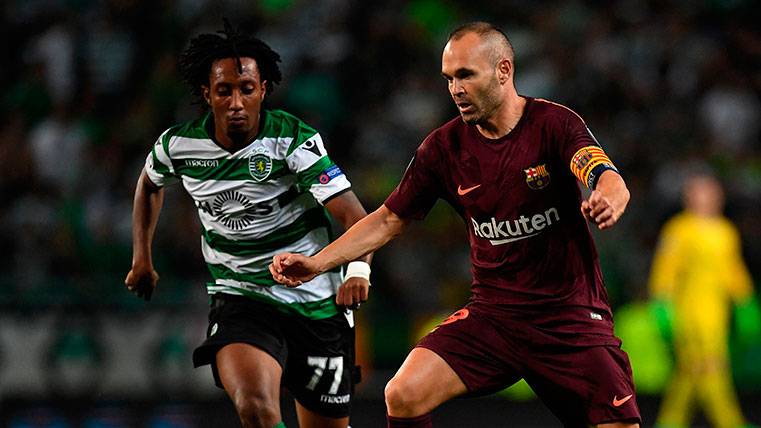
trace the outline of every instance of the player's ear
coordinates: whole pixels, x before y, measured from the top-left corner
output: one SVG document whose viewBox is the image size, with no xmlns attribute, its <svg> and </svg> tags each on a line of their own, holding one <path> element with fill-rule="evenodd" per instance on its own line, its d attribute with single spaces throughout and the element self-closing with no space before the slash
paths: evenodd
<svg viewBox="0 0 761 428">
<path fill-rule="evenodd" d="M 210 94 L 210 88 L 207 86 L 203 85 L 202 88 L 202 94 L 204 99 L 208 105 L 211 105 Z"/>
<path fill-rule="evenodd" d="M 265 97 L 267 90 L 267 85 L 268 81 L 267 80 L 263 80 L 261 83 L 261 101 L 263 101 Z"/>
<path fill-rule="evenodd" d="M 508 58 L 502 58 L 497 64 L 497 69 L 498 79 L 501 85 L 510 80 L 513 66 L 512 61 Z"/>
</svg>

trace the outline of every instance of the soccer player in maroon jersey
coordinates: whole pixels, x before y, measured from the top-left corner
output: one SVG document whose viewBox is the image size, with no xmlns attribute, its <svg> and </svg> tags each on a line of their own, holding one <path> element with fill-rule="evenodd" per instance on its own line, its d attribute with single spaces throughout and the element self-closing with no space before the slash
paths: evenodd
<svg viewBox="0 0 761 428">
<path fill-rule="evenodd" d="M 623 180 L 581 118 L 569 108 L 547 101 L 518 95 L 514 85 L 514 52 L 504 33 L 488 23 L 478 22 L 460 27 L 451 34 L 442 54 L 442 74 L 461 115 L 433 131 L 417 150 L 401 182 L 380 208 L 351 227 L 345 234 L 311 258 L 291 253 L 276 255 L 270 268 L 275 280 L 294 287 L 320 273 L 377 249 L 402 232 L 411 219 L 423 219 L 439 197 L 447 201 L 465 220 L 470 243 L 473 280 L 471 300 L 420 341 L 385 388 L 389 427 L 431 427 L 430 411 L 457 396 L 490 394 L 524 379 L 565 426 L 632 427 L 641 423 L 629 361 L 613 331 L 613 322 L 596 250 L 586 221 L 604 230 L 615 225 L 628 203 L 629 193 Z M 589 197 L 583 201 L 577 179 L 592 190 Z"/>
</svg>

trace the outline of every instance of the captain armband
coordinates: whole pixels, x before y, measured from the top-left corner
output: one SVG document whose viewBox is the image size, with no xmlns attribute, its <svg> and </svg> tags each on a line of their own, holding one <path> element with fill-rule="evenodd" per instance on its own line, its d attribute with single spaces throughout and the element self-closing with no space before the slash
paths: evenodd
<svg viewBox="0 0 761 428">
<path fill-rule="evenodd" d="M 371 269 L 368 263 L 361 261 L 353 261 L 348 264 L 344 280 L 354 277 L 363 278 L 370 282 L 370 277 Z"/>
<path fill-rule="evenodd" d="M 573 155 L 570 163 L 570 167 L 573 174 L 590 189 L 594 189 L 600 176 L 607 170 L 612 170 L 618 173 L 618 170 L 602 149 L 597 146 L 587 146 L 580 149 Z"/>
</svg>

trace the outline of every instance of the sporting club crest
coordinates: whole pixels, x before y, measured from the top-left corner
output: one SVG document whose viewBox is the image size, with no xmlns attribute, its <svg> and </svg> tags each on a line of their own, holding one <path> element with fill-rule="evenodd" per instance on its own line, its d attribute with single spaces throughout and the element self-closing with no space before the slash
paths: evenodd
<svg viewBox="0 0 761 428">
<path fill-rule="evenodd" d="M 249 171 L 254 180 L 260 182 L 265 180 L 269 176 L 272 169 L 272 160 L 267 153 L 259 152 L 252 155 L 249 159 Z"/>
<path fill-rule="evenodd" d="M 547 186 L 550 182 L 550 175 L 546 168 L 546 164 L 541 164 L 524 170 L 526 177 L 526 182 L 529 188 L 534 190 L 538 190 L 543 188 Z"/>
</svg>

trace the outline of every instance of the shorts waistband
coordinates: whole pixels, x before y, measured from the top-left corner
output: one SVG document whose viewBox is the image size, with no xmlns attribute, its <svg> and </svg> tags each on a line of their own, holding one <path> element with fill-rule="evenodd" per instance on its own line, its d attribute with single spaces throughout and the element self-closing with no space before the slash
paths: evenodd
<svg viewBox="0 0 761 428">
<path fill-rule="evenodd" d="M 226 303 L 231 302 L 252 302 L 253 300 L 247 297 L 239 295 L 235 295 L 226 293 L 216 293 L 209 296 L 210 298 L 210 308 L 217 308 L 222 306 Z"/>
</svg>

